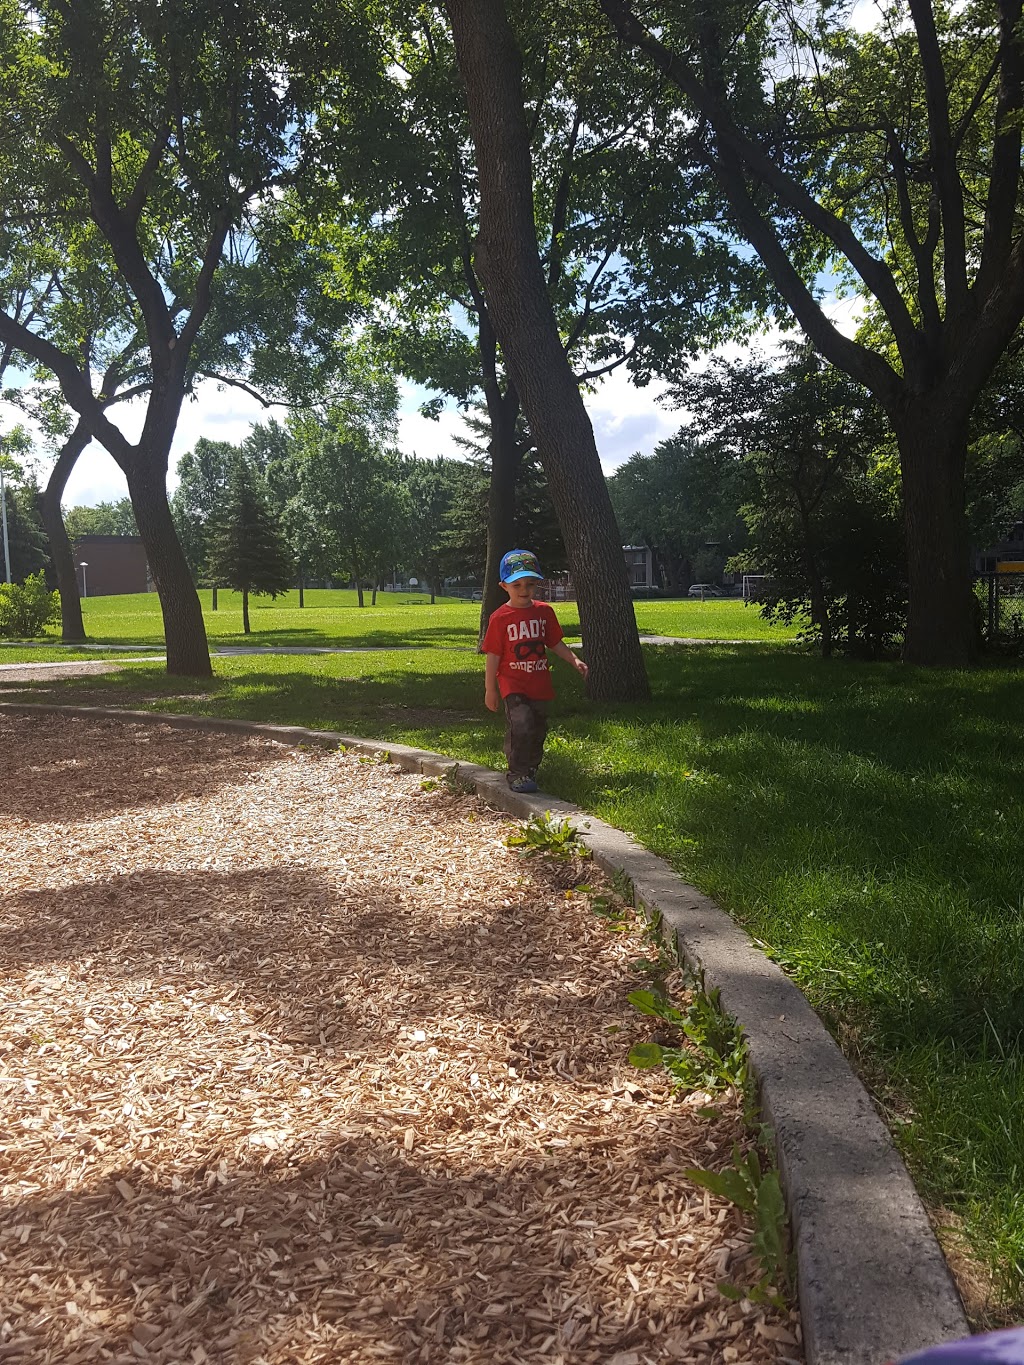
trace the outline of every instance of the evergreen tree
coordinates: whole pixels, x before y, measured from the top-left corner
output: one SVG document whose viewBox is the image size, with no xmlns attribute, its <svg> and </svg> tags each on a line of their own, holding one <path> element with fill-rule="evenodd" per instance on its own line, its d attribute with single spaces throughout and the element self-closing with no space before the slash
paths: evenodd
<svg viewBox="0 0 1024 1365">
<path fill-rule="evenodd" d="M 266 501 L 265 495 L 251 466 L 239 455 L 231 463 L 224 503 L 212 520 L 208 542 L 208 571 L 214 579 L 242 593 L 244 634 L 251 634 L 247 599 L 250 595 L 275 597 L 289 589 L 294 572 L 282 532 Z"/>
<path fill-rule="evenodd" d="M 47 540 L 41 523 L 37 506 L 39 491 L 33 481 L 19 486 L 7 485 L 7 507 L 8 540 L 13 582 L 22 583 L 32 574 L 50 568 Z"/>
</svg>

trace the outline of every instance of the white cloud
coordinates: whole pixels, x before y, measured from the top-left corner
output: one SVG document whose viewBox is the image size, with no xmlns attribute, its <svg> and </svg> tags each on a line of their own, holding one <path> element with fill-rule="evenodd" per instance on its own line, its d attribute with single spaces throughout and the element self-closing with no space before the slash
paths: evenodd
<svg viewBox="0 0 1024 1365">
<path fill-rule="evenodd" d="M 649 455 L 657 444 L 677 432 L 685 415 L 667 405 L 665 384 L 658 381 L 637 389 L 623 368 L 611 373 L 593 393 L 585 394 L 585 403 L 593 425 L 602 467 L 609 474 L 636 452 Z M 207 381 L 183 404 L 171 452 L 169 488 L 176 487 L 174 471 L 178 458 L 201 437 L 238 443 L 247 436 L 253 424 L 265 420 L 281 409 L 266 409 L 244 392 Z M 422 416 L 418 408 L 430 395 L 426 389 L 402 383 L 398 443 L 404 453 L 421 458 L 461 456 L 455 437 L 466 432 L 463 413 L 450 401 L 436 421 Z M 124 477 L 112 458 L 95 441 L 81 456 L 67 484 L 65 505 L 93 505 L 102 501 L 115 501 L 128 495 Z M 856 297 L 831 301 L 826 310 L 839 329 L 849 336 L 854 332 L 864 302 Z M 145 413 L 145 399 L 113 408 L 110 414 L 131 441 L 139 437 Z M 0 404 L 0 430 L 25 419 L 14 407 Z M 715 352 L 734 360 L 751 351 L 750 345 L 728 345 Z M 759 349 L 770 351 L 782 335 L 776 330 L 759 340 Z"/>
</svg>

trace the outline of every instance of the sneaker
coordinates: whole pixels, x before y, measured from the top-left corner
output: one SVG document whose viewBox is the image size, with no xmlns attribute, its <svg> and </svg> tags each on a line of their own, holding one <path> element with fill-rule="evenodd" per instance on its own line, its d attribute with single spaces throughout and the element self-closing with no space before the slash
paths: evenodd
<svg viewBox="0 0 1024 1365">
<path fill-rule="evenodd" d="M 522 776 L 514 778 L 510 776 L 508 782 L 509 787 L 511 791 L 517 794 L 528 794 L 537 792 L 539 789 L 537 783 L 529 776 Z"/>
</svg>

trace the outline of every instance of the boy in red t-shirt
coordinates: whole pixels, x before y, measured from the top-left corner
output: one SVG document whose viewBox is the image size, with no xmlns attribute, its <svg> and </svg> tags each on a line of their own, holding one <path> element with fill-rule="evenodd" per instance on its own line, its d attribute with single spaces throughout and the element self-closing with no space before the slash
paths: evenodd
<svg viewBox="0 0 1024 1365">
<path fill-rule="evenodd" d="M 564 644 L 555 611 L 546 603 L 534 603 L 535 584 L 543 579 L 536 557 L 530 551 L 512 550 L 502 557 L 499 570 L 501 585 L 510 600 L 491 615 L 481 648 L 486 655 L 485 700 L 488 709 L 497 711 L 503 699 L 506 716 L 506 734 L 504 748 L 509 767 L 507 779 L 512 792 L 527 793 L 538 791 L 535 774 L 540 764 L 547 730 L 547 704 L 554 696 L 547 655 L 548 649 L 574 667 L 586 679 L 588 667 Z"/>
</svg>

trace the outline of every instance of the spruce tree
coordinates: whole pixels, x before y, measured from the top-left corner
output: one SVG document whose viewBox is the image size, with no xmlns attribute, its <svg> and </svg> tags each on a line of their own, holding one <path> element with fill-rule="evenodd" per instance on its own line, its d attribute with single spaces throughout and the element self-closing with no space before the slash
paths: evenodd
<svg viewBox="0 0 1024 1365">
<path fill-rule="evenodd" d="M 224 584 L 242 593 L 244 634 L 251 634 L 247 599 L 250 595 L 274 597 L 290 589 L 294 570 L 283 534 L 265 498 L 256 473 L 240 453 L 232 462 L 223 504 L 212 519 L 209 547 L 208 570 L 212 581 Z"/>
</svg>

